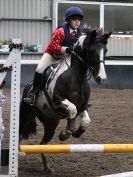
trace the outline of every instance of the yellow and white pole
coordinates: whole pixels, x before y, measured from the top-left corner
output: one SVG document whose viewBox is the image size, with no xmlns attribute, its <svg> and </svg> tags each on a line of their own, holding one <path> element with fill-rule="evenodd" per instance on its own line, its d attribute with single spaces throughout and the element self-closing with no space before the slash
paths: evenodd
<svg viewBox="0 0 133 177">
<path fill-rule="evenodd" d="M 31 154 L 48 153 L 66 153 L 83 152 L 96 152 L 113 153 L 133 153 L 133 144 L 59 144 L 55 145 L 20 145 L 19 149 L 20 153 Z"/>
</svg>

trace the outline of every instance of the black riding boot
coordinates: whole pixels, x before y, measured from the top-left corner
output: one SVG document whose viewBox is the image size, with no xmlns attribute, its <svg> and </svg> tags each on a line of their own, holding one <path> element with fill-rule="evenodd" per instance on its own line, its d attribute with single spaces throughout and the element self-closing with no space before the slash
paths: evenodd
<svg viewBox="0 0 133 177">
<path fill-rule="evenodd" d="M 25 102 L 31 105 L 34 105 L 36 100 L 37 94 L 38 96 L 39 89 L 41 85 L 42 78 L 42 74 L 41 74 L 37 72 L 36 71 L 34 76 L 33 83 L 33 89 L 29 96 L 29 97 L 24 99 Z"/>
</svg>

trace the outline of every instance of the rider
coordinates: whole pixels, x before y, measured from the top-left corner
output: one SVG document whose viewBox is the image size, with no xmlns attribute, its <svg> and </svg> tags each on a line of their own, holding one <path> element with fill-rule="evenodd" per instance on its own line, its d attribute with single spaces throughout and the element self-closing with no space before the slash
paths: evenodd
<svg viewBox="0 0 133 177">
<path fill-rule="evenodd" d="M 57 60 L 63 59 L 63 57 L 67 54 L 71 54 L 71 52 L 73 49 L 73 44 L 77 41 L 81 34 L 80 26 L 84 16 L 83 11 L 78 7 L 70 7 L 66 10 L 65 15 L 65 23 L 57 27 L 55 31 L 53 33 L 51 42 L 50 42 L 45 50 L 45 52 L 40 61 L 36 69 L 33 81 L 33 88 L 30 98 L 25 98 L 25 102 L 29 103 L 30 105 L 34 105 L 36 98 L 38 94 L 37 94 L 41 84 L 42 78 L 42 74 L 48 66 L 49 66 L 57 62 Z"/>
</svg>

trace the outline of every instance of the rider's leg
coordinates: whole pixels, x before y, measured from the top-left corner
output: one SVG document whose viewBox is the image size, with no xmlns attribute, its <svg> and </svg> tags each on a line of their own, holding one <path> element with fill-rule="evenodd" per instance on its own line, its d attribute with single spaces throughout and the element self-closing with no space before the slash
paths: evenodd
<svg viewBox="0 0 133 177">
<path fill-rule="evenodd" d="M 49 54 L 48 53 L 44 53 L 44 54 L 41 59 L 36 69 L 36 70 L 33 81 L 33 88 L 32 93 L 31 93 L 29 98 L 25 98 L 24 101 L 32 105 L 35 103 L 36 98 L 38 94 L 37 94 L 41 85 L 42 78 L 42 74 L 49 65 L 50 67 L 50 65 L 55 63 L 56 62 L 54 58 Z"/>
<path fill-rule="evenodd" d="M 37 69 L 36 67 L 36 72 L 37 72 L 42 74 L 44 72 L 47 67 L 55 63 L 56 62 L 55 58 L 51 57 L 53 56 L 47 53 L 44 53 L 44 54 L 38 64 Z"/>
</svg>

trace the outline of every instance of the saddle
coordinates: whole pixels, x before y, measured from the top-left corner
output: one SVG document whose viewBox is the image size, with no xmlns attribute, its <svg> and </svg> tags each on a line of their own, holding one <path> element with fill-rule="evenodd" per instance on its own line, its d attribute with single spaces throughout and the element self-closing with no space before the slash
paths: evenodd
<svg viewBox="0 0 133 177">
<path fill-rule="evenodd" d="M 39 89 L 46 88 L 44 89 L 48 90 L 50 84 L 54 78 L 54 77 L 58 71 L 59 71 L 62 66 L 62 63 L 63 65 L 65 58 L 64 61 L 63 59 L 61 63 L 61 61 L 57 62 L 56 63 L 52 65 L 47 68 L 46 69 L 43 74 L 43 78 L 42 76 L 43 80 L 42 78 L 41 88 Z"/>
<path fill-rule="evenodd" d="M 47 90 L 48 90 L 48 88 L 51 82 L 54 78 L 55 74 L 55 69 L 53 69 L 57 66 L 51 65 L 53 66 L 49 66 L 46 70 L 47 71 L 44 71 L 42 79 L 41 87 L 40 90 L 44 88 Z"/>
<path fill-rule="evenodd" d="M 34 101 L 34 105 L 37 100 L 39 95 L 40 90 L 41 91 L 43 91 L 47 99 L 47 100 L 51 106 L 52 108 L 52 101 L 48 92 L 48 91 L 50 84 L 53 80 L 56 74 L 60 69 L 61 68 L 63 63 L 64 63 L 64 61 L 63 59 L 61 63 L 60 61 L 52 65 L 47 68 L 46 69 L 42 75 L 42 79 L 40 87 L 36 90 L 34 94 L 34 99 L 33 96 L 33 91 L 32 93 L 33 87 L 33 82 L 30 82 L 29 84 L 28 91 L 27 95 L 25 99 L 26 102 L 31 102 L 29 101 L 30 99 L 31 97 Z M 28 99 L 29 97 L 29 100 Z"/>
</svg>

